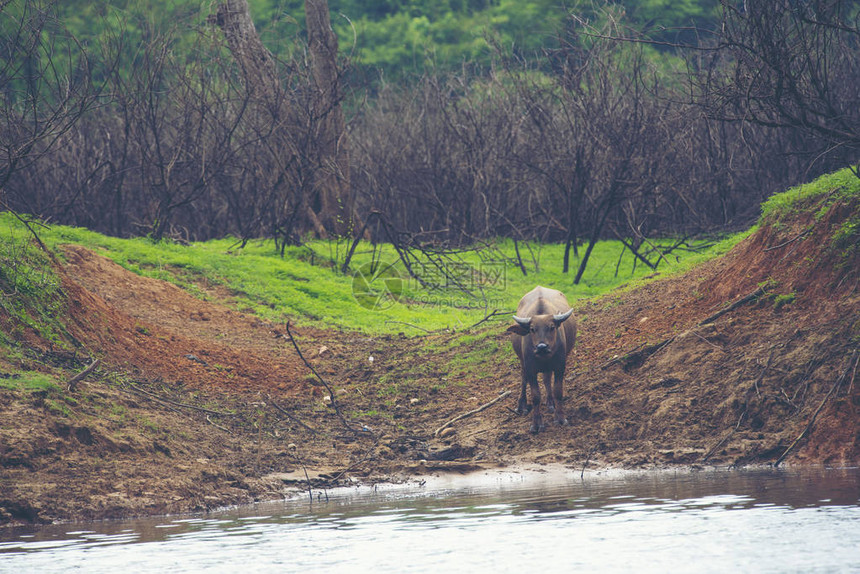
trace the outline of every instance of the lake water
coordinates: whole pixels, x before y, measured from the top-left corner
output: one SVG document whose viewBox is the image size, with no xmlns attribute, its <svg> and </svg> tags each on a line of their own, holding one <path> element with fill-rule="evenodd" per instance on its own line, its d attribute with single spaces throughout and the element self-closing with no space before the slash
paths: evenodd
<svg viewBox="0 0 860 574">
<path fill-rule="evenodd" d="M 811 469 L 691 471 L 609 471 L 580 473 L 568 470 L 481 473 L 464 477 L 435 477 L 420 485 L 394 485 L 316 492 L 313 504 L 306 496 L 203 515 L 56 525 L 0 530 L 0 572 L 30 573 L 71 572 L 299 572 L 394 572 L 497 572 L 860 572 L 860 471 L 853 469 Z"/>
</svg>

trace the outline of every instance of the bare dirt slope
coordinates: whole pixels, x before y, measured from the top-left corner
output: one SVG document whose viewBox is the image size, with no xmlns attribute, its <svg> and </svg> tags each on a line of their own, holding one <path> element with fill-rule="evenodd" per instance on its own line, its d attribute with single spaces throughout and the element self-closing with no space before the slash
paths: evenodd
<svg viewBox="0 0 860 574">
<path fill-rule="evenodd" d="M 60 407 L 47 395 L 28 403 L 0 401 L 0 419 L 14 422 L 0 427 L 0 522 L 40 521 L 200 510 L 278 496 L 309 484 L 316 488 L 358 480 L 389 480 L 429 472 L 462 472 L 490 465 L 560 463 L 576 470 L 586 465 L 644 466 L 767 463 L 852 463 L 860 462 L 860 383 L 856 379 L 860 324 L 859 262 L 828 248 L 834 227 L 857 207 L 836 203 L 822 220 L 804 219 L 776 230 L 764 227 L 725 256 L 687 273 L 575 305 L 580 331 L 566 386 L 569 427 L 550 426 L 540 435 L 530 435 L 528 421 L 512 412 L 519 392 L 519 374 L 501 324 L 486 327 L 491 353 L 476 355 L 457 343 L 459 334 L 440 333 L 414 338 L 292 328 L 298 345 L 328 386 L 312 375 L 284 335 L 284 325 L 271 325 L 218 303 L 218 292 L 203 301 L 167 283 L 137 276 L 85 248 L 67 246 L 63 282 L 70 301 L 69 331 L 85 353 L 103 358 L 103 366 Z M 50 345 L 33 336 L 22 343 L 31 350 L 18 367 L 33 368 L 34 358 L 76 371 L 82 368 L 79 357 L 52 351 Z M 437 433 L 444 422 L 488 402 L 508 390 L 506 399 Z M 466 354 L 471 357 L 466 367 L 456 367 Z"/>
</svg>

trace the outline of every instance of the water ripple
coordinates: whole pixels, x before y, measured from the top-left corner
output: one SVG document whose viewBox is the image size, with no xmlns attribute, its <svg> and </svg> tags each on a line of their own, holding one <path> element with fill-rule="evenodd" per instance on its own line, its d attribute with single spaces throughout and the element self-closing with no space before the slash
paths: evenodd
<svg viewBox="0 0 860 574">
<path fill-rule="evenodd" d="M 0 572 L 199 572 L 391 572 L 482 571 L 507 572 L 567 572 L 578 569 L 607 572 L 815 571 L 844 572 L 860 569 L 860 473 L 853 471 L 744 471 L 697 473 L 621 473 L 575 481 L 566 476 L 494 483 L 460 489 L 452 488 L 333 493 L 329 503 L 307 505 L 307 500 L 268 504 L 211 515 L 17 529 L 0 532 Z"/>
</svg>

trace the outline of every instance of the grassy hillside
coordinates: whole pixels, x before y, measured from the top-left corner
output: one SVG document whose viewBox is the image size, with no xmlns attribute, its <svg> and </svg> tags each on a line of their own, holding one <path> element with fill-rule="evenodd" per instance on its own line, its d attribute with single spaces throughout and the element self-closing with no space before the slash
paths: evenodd
<svg viewBox="0 0 860 574">
<path fill-rule="evenodd" d="M 230 238 L 186 245 L 166 241 L 155 243 L 145 238 L 117 239 L 79 228 L 55 226 L 39 230 L 43 241 L 53 249 L 64 243 L 84 244 L 136 273 L 172 282 L 205 299 L 207 289 L 228 289 L 236 308 L 279 322 L 287 317 L 296 322 L 372 333 L 401 332 L 412 334 L 443 329 L 462 329 L 479 321 L 492 312 L 513 312 L 520 297 L 538 284 L 563 290 L 571 301 L 598 295 L 628 282 L 655 274 L 616 241 L 602 241 L 594 250 L 581 285 L 573 286 L 573 273 L 561 273 L 564 245 L 518 244 L 523 268 L 519 264 L 513 242 L 507 240 L 429 259 L 420 257 L 411 267 L 420 280 L 410 276 L 392 245 L 359 244 L 345 274 L 339 270 L 351 244 L 345 241 L 312 241 L 303 246 L 287 248 L 282 258 L 272 242 L 252 242 L 243 248 Z M 696 263 L 725 252 L 742 236 L 738 236 L 716 243 L 698 242 L 674 251 L 659 263 L 657 271 L 661 274 L 686 270 Z M 10 262 L 16 259 L 15 253 L 25 250 L 38 257 L 26 243 L 27 231 L 7 214 L 0 214 L 0 233 Z M 41 279 L 32 278 L 34 292 L 44 292 L 40 282 L 49 281 L 49 272 L 40 267 Z M 11 269 L 14 281 L 22 281 L 21 270 Z M 571 268 L 575 270 L 579 259 L 571 256 Z"/>
<path fill-rule="evenodd" d="M 784 219 L 789 218 L 798 211 L 816 206 L 812 224 L 802 232 L 804 236 L 809 233 L 814 225 L 822 219 L 832 205 L 840 201 L 849 205 L 860 198 L 860 177 L 850 169 L 844 169 L 837 172 L 825 175 L 808 184 L 798 186 L 783 193 L 774 195 L 762 205 L 762 216 L 760 222 L 763 225 L 781 226 Z M 847 215 L 834 235 L 831 250 L 837 252 L 846 260 L 853 256 L 860 248 L 860 213 L 854 212 Z"/>
</svg>

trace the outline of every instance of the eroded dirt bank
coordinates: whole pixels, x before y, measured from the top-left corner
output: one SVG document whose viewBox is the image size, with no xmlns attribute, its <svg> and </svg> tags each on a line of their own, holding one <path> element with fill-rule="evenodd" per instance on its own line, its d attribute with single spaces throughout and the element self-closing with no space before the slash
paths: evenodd
<svg viewBox="0 0 860 574">
<path fill-rule="evenodd" d="M 483 328 L 489 337 L 464 345 L 458 333 L 384 337 L 292 327 L 298 345 L 335 395 L 311 374 L 284 335 L 284 328 L 228 307 L 229 295 L 212 290 L 204 302 L 166 283 L 136 276 L 89 250 L 68 245 L 62 279 L 69 298 L 69 333 L 82 346 L 79 354 L 52 351 L 50 344 L 24 332 L 21 357 L 0 363 L 0 376 L 13 369 L 81 371 L 85 354 L 102 358 L 102 365 L 67 398 L 35 393 L 25 401 L 0 397 L 0 523 L 35 522 L 191 511 L 277 497 L 311 482 L 316 488 L 359 480 L 389 480 L 429 472 L 463 472 L 483 466 L 554 463 L 568 466 L 645 466 L 773 463 L 789 450 L 784 463 L 846 464 L 860 462 L 860 384 L 856 377 L 860 325 L 857 257 L 848 260 L 827 248 L 834 227 L 858 206 L 835 204 L 821 221 L 800 220 L 776 230 L 764 227 L 725 256 L 685 274 L 575 305 L 580 335 L 566 386 L 569 427 L 550 426 L 540 435 L 529 435 L 527 420 L 513 413 L 519 385 L 517 368 L 501 322 Z M 512 393 L 491 407 L 435 433 L 447 421 L 506 392 Z"/>
</svg>

